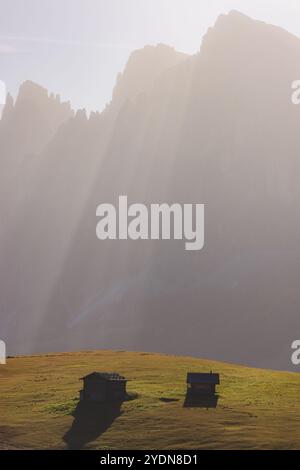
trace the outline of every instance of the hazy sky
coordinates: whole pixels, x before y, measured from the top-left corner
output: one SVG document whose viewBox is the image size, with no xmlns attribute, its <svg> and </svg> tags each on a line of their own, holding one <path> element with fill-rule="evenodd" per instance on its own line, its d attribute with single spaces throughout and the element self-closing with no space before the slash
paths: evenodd
<svg viewBox="0 0 300 470">
<path fill-rule="evenodd" d="M 117 73 L 123 69 L 131 51 L 147 44 L 165 43 L 185 52 L 193 53 L 199 49 L 202 38 L 209 26 L 213 25 L 218 15 L 235 9 L 251 16 L 283 27 L 300 37 L 300 0 L 0 0 L 0 80 L 5 81 L 9 90 L 14 94 L 23 80 L 30 79 L 44 85 L 51 91 L 60 93 L 64 99 L 70 99 L 75 108 L 102 109 L 110 97 Z"/>
</svg>

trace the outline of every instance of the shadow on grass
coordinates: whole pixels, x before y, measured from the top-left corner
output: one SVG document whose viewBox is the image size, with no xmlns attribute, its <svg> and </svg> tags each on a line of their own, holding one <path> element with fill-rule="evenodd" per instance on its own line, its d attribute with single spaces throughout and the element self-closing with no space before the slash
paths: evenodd
<svg viewBox="0 0 300 470">
<path fill-rule="evenodd" d="M 93 403 L 79 402 L 73 414 L 74 420 L 71 427 L 68 432 L 64 435 L 63 439 L 70 450 L 83 449 L 86 444 L 95 440 L 111 427 L 116 418 L 120 416 L 122 412 L 121 410 L 122 402 L 116 402 L 101 404 L 103 403 Z"/>
<path fill-rule="evenodd" d="M 218 395 L 204 395 L 194 396 L 190 394 L 187 394 L 185 398 L 184 404 L 183 406 L 187 408 L 204 408 L 208 409 L 213 408 L 217 408 L 218 401 L 219 397 Z"/>
<path fill-rule="evenodd" d="M 95 440 L 108 430 L 115 420 L 117 418 L 122 414 L 121 408 L 124 401 L 129 401 L 137 399 L 138 395 L 134 393 L 128 393 L 123 401 L 101 403 L 85 402 L 83 401 L 79 402 L 75 410 L 72 414 L 75 417 L 71 427 L 68 432 L 64 435 L 63 439 L 70 450 L 79 450 L 84 448 L 86 444 Z"/>
<path fill-rule="evenodd" d="M 161 397 L 159 400 L 164 403 L 170 403 L 177 402 L 180 400 L 175 398 Z"/>
</svg>

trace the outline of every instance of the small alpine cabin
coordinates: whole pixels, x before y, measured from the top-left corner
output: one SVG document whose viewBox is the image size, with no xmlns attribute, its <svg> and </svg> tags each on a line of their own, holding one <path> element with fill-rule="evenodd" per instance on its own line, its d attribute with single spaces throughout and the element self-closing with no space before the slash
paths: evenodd
<svg viewBox="0 0 300 470">
<path fill-rule="evenodd" d="M 210 372 L 211 373 L 187 373 L 187 395 L 192 397 L 203 396 L 211 396 L 215 395 L 216 391 L 216 385 L 220 384 L 219 374 Z"/>
<path fill-rule="evenodd" d="M 99 372 L 94 372 L 82 378 L 79 380 L 83 380 L 83 390 L 80 391 L 80 401 L 97 402 L 106 402 L 123 401 L 126 397 L 126 385 L 127 381 L 125 377 L 122 376 L 117 373 Z"/>
</svg>

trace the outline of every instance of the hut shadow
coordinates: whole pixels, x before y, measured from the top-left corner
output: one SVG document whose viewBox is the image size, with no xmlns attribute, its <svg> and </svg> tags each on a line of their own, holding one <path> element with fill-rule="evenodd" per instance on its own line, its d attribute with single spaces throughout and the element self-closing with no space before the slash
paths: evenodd
<svg viewBox="0 0 300 470">
<path fill-rule="evenodd" d="M 183 406 L 183 407 L 188 408 L 200 408 L 213 409 L 217 408 L 219 396 L 217 395 L 192 396 L 191 394 L 187 393 L 185 399 Z"/>
<path fill-rule="evenodd" d="M 162 397 L 158 399 L 160 400 L 160 401 L 164 403 L 172 403 L 177 402 L 180 400 L 175 398 Z"/>
<path fill-rule="evenodd" d="M 78 450 L 83 449 L 86 444 L 95 440 L 111 427 L 116 418 L 122 414 L 121 408 L 123 401 L 118 402 L 103 403 L 93 403 L 79 402 L 73 414 L 74 420 L 71 427 L 68 432 L 64 435 L 63 439 L 70 450 Z"/>
</svg>

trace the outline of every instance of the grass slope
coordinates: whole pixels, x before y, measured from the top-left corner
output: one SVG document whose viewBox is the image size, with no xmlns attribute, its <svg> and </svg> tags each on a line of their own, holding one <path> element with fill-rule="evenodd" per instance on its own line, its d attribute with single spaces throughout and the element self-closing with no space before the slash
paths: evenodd
<svg viewBox="0 0 300 470">
<path fill-rule="evenodd" d="M 300 375 L 291 373 L 267 371 L 186 357 L 177 357 L 164 355 L 126 352 L 97 351 L 10 358 L 6 366 L 0 366 L 0 449 L 35 449 L 76 447 L 96 449 L 202 449 L 268 449 L 300 449 Z M 111 416 L 104 416 L 92 410 L 79 414 L 75 412 L 78 402 L 78 391 L 81 387 L 80 377 L 94 370 L 117 371 L 129 378 L 128 391 L 139 394 L 134 400 L 124 402 L 120 410 L 116 410 Z M 220 398 L 216 409 L 184 408 L 186 371 L 211 371 L 221 373 Z"/>
</svg>

